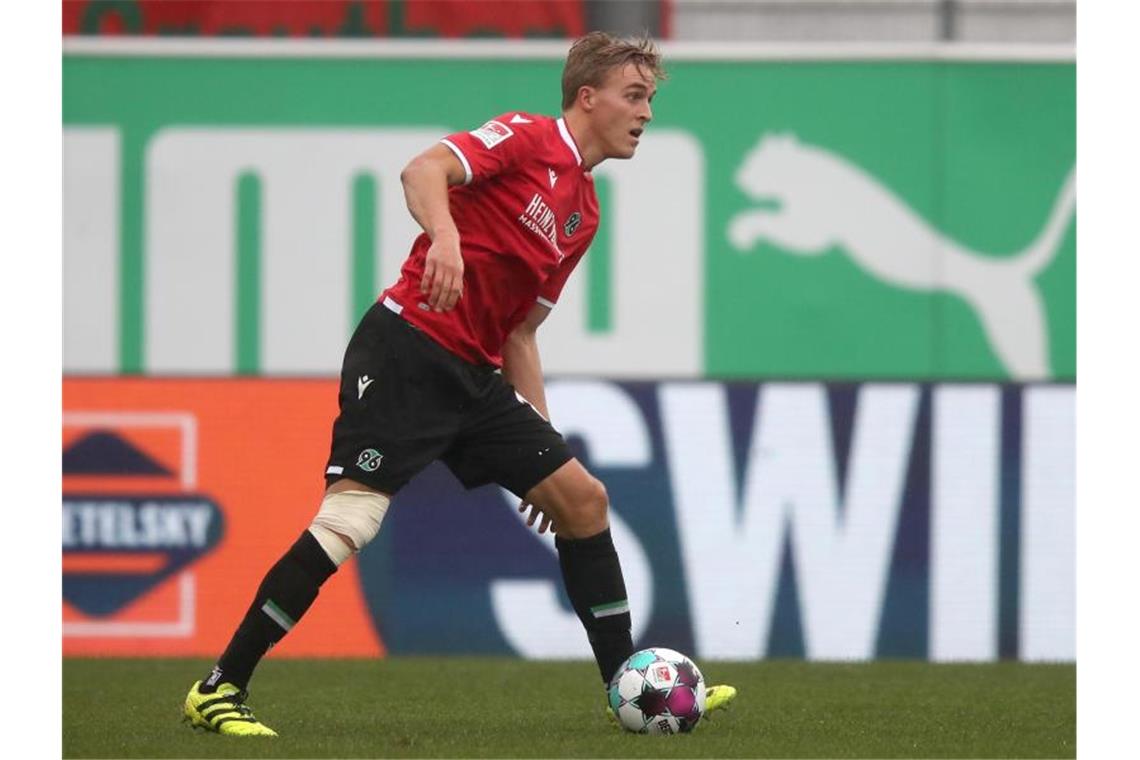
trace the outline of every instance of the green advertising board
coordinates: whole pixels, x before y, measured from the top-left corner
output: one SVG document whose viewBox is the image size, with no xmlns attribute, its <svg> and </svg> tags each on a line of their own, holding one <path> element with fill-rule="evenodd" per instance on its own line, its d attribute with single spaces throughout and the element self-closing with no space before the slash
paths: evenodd
<svg viewBox="0 0 1140 760">
<path fill-rule="evenodd" d="M 1010 379 L 1075 380 L 1075 64 L 1070 62 L 706 60 L 674 60 L 654 102 L 654 120 L 631 162 L 606 162 L 595 170 L 604 219 L 598 237 L 540 338 L 546 371 L 628 377 Z M 560 59 L 107 56 L 71 53 L 63 64 L 65 196 L 65 371 L 76 374 L 334 374 L 355 318 L 393 278 L 416 230 L 404 207 L 397 174 L 407 160 L 448 132 L 469 129 L 510 110 L 556 114 Z"/>
</svg>

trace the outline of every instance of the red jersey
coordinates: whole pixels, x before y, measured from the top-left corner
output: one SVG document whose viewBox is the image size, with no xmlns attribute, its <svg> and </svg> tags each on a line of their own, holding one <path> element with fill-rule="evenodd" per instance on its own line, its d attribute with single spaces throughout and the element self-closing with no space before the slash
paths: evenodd
<svg viewBox="0 0 1140 760">
<path fill-rule="evenodd" d="M 519 325 L 537 302 L 552 307 L 597 230 L 599 212 L 592 176 L 582 168 L 581 155 L 563 119 L 510 111 L 469 132 L 456 133 L 441 140 L 459 158 L 466 172 L 466 184 L 449 188 L 450 211 L 458 229 L 464 268 L 462 295 L 451 312 L 433 312 L 419 289 L 431 241 L 425 233 L 416 238 L 398 281 L 381 294 L 381 300 L 450 351 L 472 363 L 502 366 L 501 348 L 510 332 Z"/>
</svg>

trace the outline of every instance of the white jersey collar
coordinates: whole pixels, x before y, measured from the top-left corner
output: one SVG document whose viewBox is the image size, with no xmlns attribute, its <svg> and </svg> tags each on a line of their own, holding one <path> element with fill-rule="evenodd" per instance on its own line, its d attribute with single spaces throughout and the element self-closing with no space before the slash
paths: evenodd
<svg viewBox="0 0 1140 760">
<path fill-rule="evenodd" d="M 575 157 L 578 164 L 582 165 L 582 159 L 575 142 L 566 125 L 563 117 L 557 118 L 557 125 L 561 136 L 563 140 L 570 149 Z"/>
</svg>

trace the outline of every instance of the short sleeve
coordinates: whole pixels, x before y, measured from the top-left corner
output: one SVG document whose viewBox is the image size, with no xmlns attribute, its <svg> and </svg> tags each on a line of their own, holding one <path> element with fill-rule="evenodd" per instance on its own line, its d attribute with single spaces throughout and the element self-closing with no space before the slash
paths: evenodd
<svg viewBox="0 0 1140 760">
<path fill-rule="evenodd" d="M 465 184 L 489 178 L 510 170 L 527 156 L 533 155 L 533 151 L 527 149 L 532 143 L 539 125 L 536 117 L 514 111 L 491 119 L 477 129 L 451 134 L 439 141 L 446 146 L 458 157 L 464 168 L 466 175 Z"/>
</svg>

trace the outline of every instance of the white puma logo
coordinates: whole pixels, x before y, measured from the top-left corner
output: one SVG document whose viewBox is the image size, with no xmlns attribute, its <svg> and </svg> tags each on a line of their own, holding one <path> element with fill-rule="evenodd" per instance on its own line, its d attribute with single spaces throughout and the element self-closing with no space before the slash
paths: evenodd
<svg viewBox="0 0 1140 760">
<path fill-rule="evenodd" d="M 837 154 L 800 142 L 793 136 L 764 135 L 747 155 L 735 177 L 737 185 L 755 200 L 779 206 L 742 212 L 733 218 L 727 230 L 729 242 L 743 252 L 765 239 L 789 253 L 816 256 L 836 245 L 867 273 L 890 285 L 912 290 L 944 290 L 963 299 L 978 316 L 991 346 L 1013 379 L 1041 379 L 1049 377 L 1046 317 L 1034 277 L 1054 259 L 1076 204 L 1075 168 L 1067 175 L 1054 202 L 1049 218 L 1035 240 L 1013 257 L 996 258 L 972 251 L 937 231 L 876 178 Z"/>
</svg>

